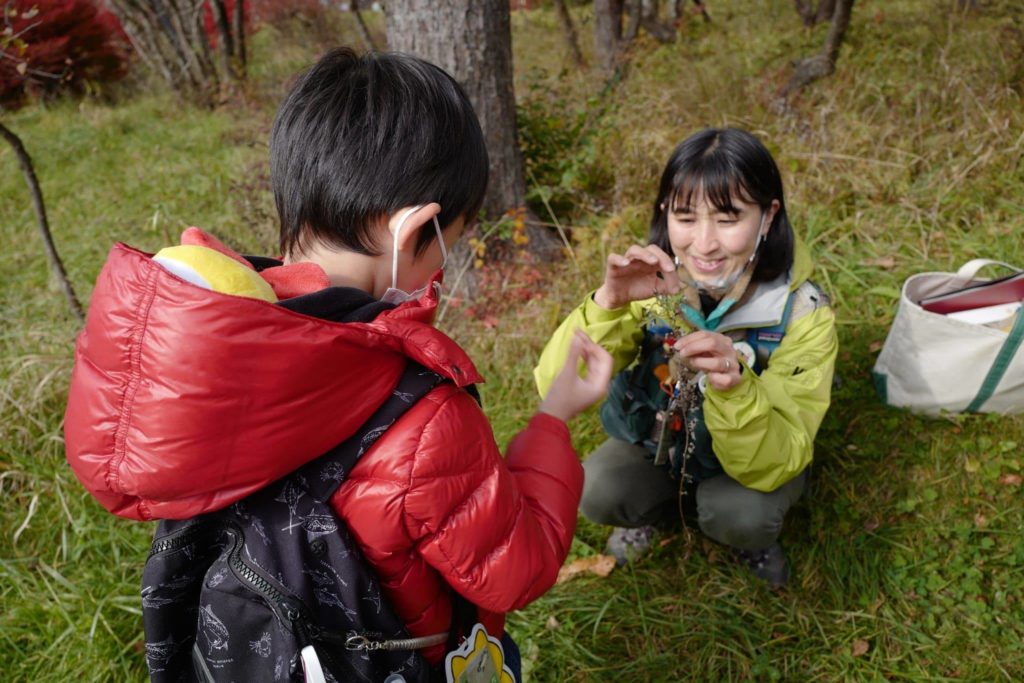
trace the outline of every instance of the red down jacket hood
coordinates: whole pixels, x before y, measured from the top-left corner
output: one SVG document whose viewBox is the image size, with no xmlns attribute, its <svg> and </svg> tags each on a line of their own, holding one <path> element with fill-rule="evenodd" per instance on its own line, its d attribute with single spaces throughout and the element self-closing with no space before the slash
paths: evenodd
<svg viewBox="0 0 1024 683">
<path fill-rule="evenodd" d="M 221 294 L 186 283 L 151 260 L 150 255 L 119 243 L 112 249 L 95 285 L 84 330 L 78 338 L 65 422 L 67 460 L 84 486 L 111 512 L 130 519 L 181 518 L 220 509 L 260 489 L 348 438 L 390 394 L 409 358 L 461 385 L 483 381 L 467 356 L 452 340 L 431 326 L 438 301 L 430 286 L 425 297 L 385 311 L 369 323 L 336 323 L 304 315 L 264 301 Z"/>
</svg>

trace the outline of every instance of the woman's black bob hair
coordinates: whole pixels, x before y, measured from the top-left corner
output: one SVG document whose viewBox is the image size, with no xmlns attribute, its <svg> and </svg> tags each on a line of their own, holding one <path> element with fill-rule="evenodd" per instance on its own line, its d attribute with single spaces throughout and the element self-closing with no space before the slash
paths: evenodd
<svg viewBox="0 0 1024 683">
<path fill-rule="evenodd" d="M 674 208 L 691 207 L 702 195 L 718 212 L 735 213 L 737 209 L 732 202 L 733 197 L 758 205 L 764 211 L 770 209 L 773 200 L 779 200 L 779 206 L 760 250 L 752 277 L 753 281 L 770 281 L 788 272 L 792 265 L 795 239 L 787 214 L 781 177 L 777 166 L 770 153 L 757 137 L 747 131 L 736 128 L 708 128 L 691 135 L 674 150 L 662 175 L 650 229 L 650 241 L 672 255 L 667 226 L 667 213 Z"/>
<path fill-rule="evenodd" d="M 488 157 L 479 121 L 462 87 L 443 69 L 413 56 L 397 53 L 373 53 L 359 55 L 349 48 L 336 48 L 326 54 L 297 80 L 277 112 L 270 140 L 271 180 L 280 222 L 280 248 L 285 255 L 302 249 L 309 240 L 363 254 L 379 254 L 383 246 L 375 243 L 381 221 L 400 209 L 436 202 L 442 206 L 438 219 L 443 229 L 460 217 L 472 222 L 482 204 L 488 180 Z M 434 229 L 424 229 L 418 235 L 416 250 L 418 254 L 437 236 Z"/>
</svg>

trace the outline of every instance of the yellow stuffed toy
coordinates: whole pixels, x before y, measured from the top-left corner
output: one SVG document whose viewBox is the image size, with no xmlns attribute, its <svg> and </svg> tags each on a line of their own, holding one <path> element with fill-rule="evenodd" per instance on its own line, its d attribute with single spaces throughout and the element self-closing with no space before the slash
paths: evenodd
<svg viewBox="0 0 1024 683">
<path fill-rule="evenodd" d="M 255 270 L 212 248 L 191 244 L 183 244 L 162 249 L 154 255 L 153 260 L 175 275 L 191 283 L 204 288 L 222 293 L 264 300 L 273 303 L 277 302 L 278 298 L 273 289 Z"/>
</svg>

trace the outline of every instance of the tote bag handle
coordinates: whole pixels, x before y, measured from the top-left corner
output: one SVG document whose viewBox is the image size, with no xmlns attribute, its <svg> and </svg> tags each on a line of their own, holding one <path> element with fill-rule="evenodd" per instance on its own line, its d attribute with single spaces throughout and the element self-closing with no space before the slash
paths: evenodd
<svg viewBox="0 0 1024 683">
<path fill-rule="evenodd" d="M 979 258 L 969 261 L 961 266 L 955 275 L 952 282 L 954 289 L 965 286 L 973 280 L 981 269 L 987 266 L 994 265 L 1002 266 L 1014 272 L 1022 272 L 1017 268 L 1004 262 L 990 259 Z"/>
</svg>

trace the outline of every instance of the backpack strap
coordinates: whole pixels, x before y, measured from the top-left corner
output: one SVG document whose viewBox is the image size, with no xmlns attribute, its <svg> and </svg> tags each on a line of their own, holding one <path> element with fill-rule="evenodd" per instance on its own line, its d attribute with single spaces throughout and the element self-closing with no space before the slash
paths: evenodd
<svg viewBox="0 0 1024 683">
<path fill-rule="evenodd" d="M 754 350 L 756 361 L 755 373 L 760 374 L 768 365 L 769 358 L 780 345 L 790 319 L 796 294 L 792 292 L 788 296 L 781 320 L 775 325 L 766 327 L 752 328 L 747 332 L 747 341 Z"/>
<path fill-rule="evenodd" d="M 442 376 L 413 361 L 409 361 L 393 392 L 352 436 L 323 455 L 300 468 L 293 474 L 303 478 L 306 490 L 317 500 L 325 502 L 332 496 L 361 457 L 396 421 L 420 399 L 445 380 Z"/>
<path fill-rule="evenodd" d="M 781 320 L 776 325 L 748 330 L 747 341 L 755 351 L 757 366 L 754 370 L 759 374 L 767 367 L 770 357 L 779 346 L 790 322 L 797 320 L 821 307 L 830 305 L 828 297 L 816 284 L 806 280 L 788 296 Z"/>
</svg>

